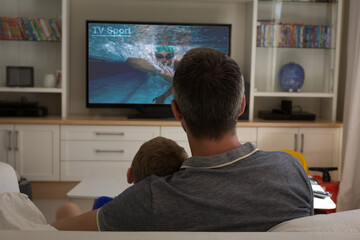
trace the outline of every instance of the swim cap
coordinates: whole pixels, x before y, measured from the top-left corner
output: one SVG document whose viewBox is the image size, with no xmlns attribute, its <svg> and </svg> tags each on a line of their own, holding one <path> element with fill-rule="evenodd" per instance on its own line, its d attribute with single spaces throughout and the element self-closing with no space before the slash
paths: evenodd
<svg viewBox="0 0 360 240">
<path fill-rule="evenodd" d="M 157 46 L 156 47 L 156 51 L 155 51 L 156 53 L 161 52 L 169 52 L 174 53 L 174 48 L 172 46 L 166 45 L 159 45 Z"/>
</svg>

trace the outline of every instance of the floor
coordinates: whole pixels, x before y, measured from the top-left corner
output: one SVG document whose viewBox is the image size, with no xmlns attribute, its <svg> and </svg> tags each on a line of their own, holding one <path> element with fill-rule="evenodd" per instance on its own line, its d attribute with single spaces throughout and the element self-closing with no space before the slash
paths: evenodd
<svg viewBox="0 0 360 240">
<path fill-rule="evenodd" d="M 90 211 L 93 205 L 93 200 L 91 199 L 51 199 L 39 198 L 37 199 L 33 199 L 34 204 L 38 207 L 45 217 L 47 221 L 48 224 L 52 223 L 55 219 L 55 213 L 57 208 L 62 204 L 68 201 L 74 202 L 74 203 L 78 205 L 83 212 Z"/>
</svg>

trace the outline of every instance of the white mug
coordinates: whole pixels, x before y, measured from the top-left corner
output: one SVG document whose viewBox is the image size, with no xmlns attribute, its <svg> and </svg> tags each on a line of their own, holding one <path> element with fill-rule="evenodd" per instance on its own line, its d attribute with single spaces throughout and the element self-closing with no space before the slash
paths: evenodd
<svg viewBox="0 0 360 240">
<path fill-rule="evenodd" d="M 47 74 L 44 76 L 43 85 L 44 87 L 49 88 L 54 88 L 56 85 L 56 79 L 54 74 Z"/>
</svg>

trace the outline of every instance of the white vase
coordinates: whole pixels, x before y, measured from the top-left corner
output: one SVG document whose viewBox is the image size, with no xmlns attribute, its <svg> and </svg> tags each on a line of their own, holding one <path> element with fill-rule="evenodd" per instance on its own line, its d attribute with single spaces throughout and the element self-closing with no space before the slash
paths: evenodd
<svg viewBox="0 0 360 240">
<path fill-rule="evenodd" d="M 54 74 L 46 74 L 44 77 L 43 82 L 43 86 L 47 88 L 54 88 L 56 85 L 56 79 Z"/>
</svg>

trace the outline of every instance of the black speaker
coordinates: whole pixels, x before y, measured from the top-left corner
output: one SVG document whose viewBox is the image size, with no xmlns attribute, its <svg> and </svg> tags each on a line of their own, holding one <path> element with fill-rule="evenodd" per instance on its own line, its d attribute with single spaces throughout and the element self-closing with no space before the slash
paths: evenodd
<svg viewBox="0 0 360 240">
<path fill-rule="evenodd" d="M 9 87 L 33 87 L 34 85 L 34 68 L 32 67 L 12 66 L 7 66 L 6 69 L 6 86 Z"/>
<path fill-rule="evenodd" d="M 292 114 L 292 101 L 288 100 L 282 100 L 281 103 L 281 109 L 283 113 L 288 114 Z"/>
</svg>

